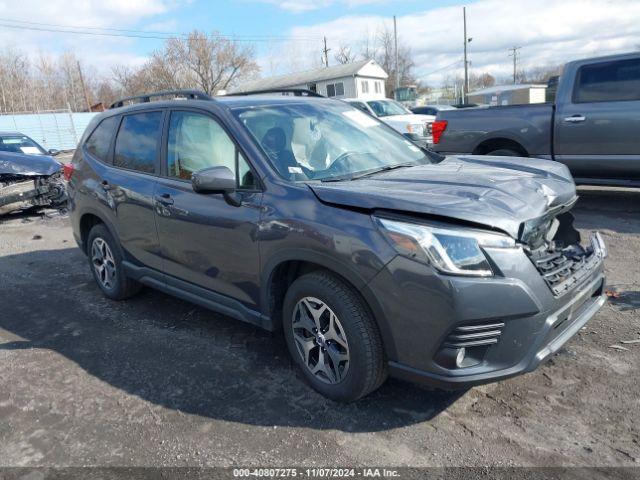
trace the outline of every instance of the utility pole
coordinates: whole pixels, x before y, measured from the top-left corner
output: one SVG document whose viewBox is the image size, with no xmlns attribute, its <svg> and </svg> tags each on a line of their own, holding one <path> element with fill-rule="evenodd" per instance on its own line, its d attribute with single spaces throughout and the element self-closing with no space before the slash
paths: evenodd
<svg viewBox="0 0 640 480">
<path fill-rule="evenodd" d="M 463 19 L 464 41 L 464 74 L 463 97 L 463 103 L 467 103 L 467 98 L 469 87 L 468 70 L 467 49 L 467 45 L 469 41 L 467 34 L 466 11 L 466 7 L 463 7 Z"/>
<path fill-rule="evenodd" d="M 395 88 L 396 90 L 400 88 L 400 84 L 399 61 L 398 43 L 397 30 L 397 26 L 396 17 L 394 14 L 393 18 L 394 28 L 394 40 L 395 62 Z"/>
<path fill-rule="evenodd" d="M 508 55 L 513 57 L 513 84 L 516 84 L 517 74 L 517 58 L 518 52 L 521 48 L 522 47 L 515 46 L 509 49 L 509 51 L 512 52 Z"/>
<path fill-rule="evenodd" d="M 91 104 L 90 102 L 88 93 L 85 85 L 80 63 L 78 60 L 77 65 L 77 66 L 79 74 L 79 78 L 81 83 L 81 87 L 83 91 L 85 99 L 87 106 L 87 111 L 91 113 Z"/>
<path fill-rule="evenodd" d="M 327 41 L 326 37 L 323 37 L 324 43 L 323 55 L 325 67 L 328 67 L 329 65 L 328 54 L 331 49 L 327 48 Z"/>
</svg>

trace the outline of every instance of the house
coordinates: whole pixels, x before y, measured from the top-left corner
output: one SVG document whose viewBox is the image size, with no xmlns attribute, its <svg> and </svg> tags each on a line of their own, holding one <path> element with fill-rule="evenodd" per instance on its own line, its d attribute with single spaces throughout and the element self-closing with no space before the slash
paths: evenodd
<svg viewBox="0 0 640 480">
<path fill-rule="evenodd" d="M 281 89 L 307 89 L 328 97 L 345 98 L 354 98 L 381 99 L 385 98 L 385 84 L 388 74 L 373 60 L 366 60 L 358 62 L 338 65 L 260 79 L 245 83 L 231 90 L 232 93 L 240 93 L 260 90 Z"/>
<path fill-rule="evenodd" d="M 468 103 L 484 104 L 493 106 L 500 105 L 530 104 L 535 103 L 544 103 L 547 85 L 539 84 L 514 84 L 510 85 L 494 86 L 471 92 L 468 95 Z"/>
</svg>

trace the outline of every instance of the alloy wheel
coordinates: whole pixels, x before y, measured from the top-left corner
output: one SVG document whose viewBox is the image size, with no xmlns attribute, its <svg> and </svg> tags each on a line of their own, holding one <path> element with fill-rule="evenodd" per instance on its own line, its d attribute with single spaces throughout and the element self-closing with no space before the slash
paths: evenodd
<svg viewBox="0 0 640 480">
<path fill-rule="evenodd" d="M 93 241 L 91 250 L 92 254 L 92 263 L 98 279 L 102 286 L 108 289 L 113 288 L 116 278 L 116 267 L 114 258 L 111 250 L 108 244 L 101 238 L 97 237 Z"/>
<path fill-rule="evenodd" d="M 338 318 L 328 305 L 319 299 L 312 297 L 303 297 L 296 305 L 293 311 L 292 327 L 294 340 L 298 351 L 307 369 L 317 378 L 325 383 L 332 384 L 338 383 L 344 379 L 348 371 L 350 358 L 349 353 L 349 348 L 345 332 Z"/>
</svg>

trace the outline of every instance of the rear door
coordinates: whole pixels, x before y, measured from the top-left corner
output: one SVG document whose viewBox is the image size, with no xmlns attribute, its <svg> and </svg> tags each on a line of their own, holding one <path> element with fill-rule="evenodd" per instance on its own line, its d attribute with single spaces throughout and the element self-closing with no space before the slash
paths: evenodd
<svg viewBox="0 0 640 480">
<path fill-rule="evenodd" d="M 556 159 L 568 165 L 575 177 L 596 178 L 640 179 L 640 85 L 640 57 L 620 60 L 595 62 L 582 65 L 577 68 L 572 92 L 567 91 L 566 97 L 558 99 L 558 109 L 556 113 L 554 151 Z"/>
<path fill-rule="evenodd" d="M 262 195 L 258 181 L 245 156 L 215 116 L 201 110 L 175 109 L 170 112 L 167 128 L 163 170 L 156 193 L 157 226 L 167 282 L 178 280 L 188 284 L 176 283 L 182 289 L 190 289 L 190 284 L 212 291 L 241 302 L 250 308 L 258 309 L 259 258 L 257 235 Z M 194 192 L 191 183 L 191 173 L 212 166 L 226 166 L 236 174 L 238 189 L 233 202 L 221 194 L 203 194 Z"/>
<path fill-rule="evenodd" d="M 160 169 L 160 140 L 164 119 L 164 110 L 150 110 L 123 115 L 115 138 L 112 165 L 102 174 L 101 187 L 106 191 L 110 206 L 114 213 L 112 220 L 115 224 L 119 241 L 125 251 L 126 259 L 135 264 L 160 270 L 162 263 L 158 253 L 159 246 L 154 211 L 154 196 L 157 179 Z"/>
</svg>

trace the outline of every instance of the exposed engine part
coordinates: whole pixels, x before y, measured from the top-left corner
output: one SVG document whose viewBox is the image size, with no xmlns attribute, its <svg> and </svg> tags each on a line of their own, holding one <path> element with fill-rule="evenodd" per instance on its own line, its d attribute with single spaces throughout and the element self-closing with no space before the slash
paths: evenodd
<svg viewBox="0 0 640 480">
<path fill-rule="evenodd" d="M 580 281 L 598 262 L 598 253 L 592 244 L 586 247 L 582 246 L 580 234 L 573 225 L 574 219 L 573 215 L 567 212 L 557 216 L 549 225 L 550 231 L 555 230 L 552 240 L 547 240 L 533 248 L 529 248 L 525 250 L 545 281 L 556 296 L 568 291 L 574 284 Z"/>
<path fill-rule="evenodd" d="M 66 187 L 63 179 L 61 173 L 56 173 L 50 176 L 31 176 L 9 175 L 0 175 L 0 215 L 4 215 L 8 213 L 40 206 L 44 207 L 61 208 L 66 207 L 67 200 Z"/>
</svg>

